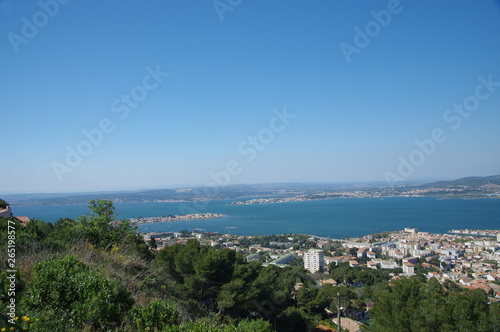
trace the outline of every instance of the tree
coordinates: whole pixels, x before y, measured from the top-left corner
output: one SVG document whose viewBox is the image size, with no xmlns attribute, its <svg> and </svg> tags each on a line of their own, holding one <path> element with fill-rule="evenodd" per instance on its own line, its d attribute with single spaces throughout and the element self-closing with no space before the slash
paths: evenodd
<svg viewBox="0 0 500 332">
<path fill-rule="evenodd" d="M 282 332 L 302 332 L 308 330 L 308 319 L 304 312 L 299 309 L 297 309 L 290 307 L 284 311 L 279 314 L 277 320 L 277 331 Z"/>
<path fill-rule="evenodd" d="M 500 331 L 500 304 L 499 302 L 495 302 L 490 305 L 490 309 L 491 325 L 492 331 Z"/>
<path fill-rule="evenodd" d="M 153 237 L 152 236 L 149 242 L 149 247 L 152 249 L 157 249 L 157 246 L 156 239 Z"/>
<path fill-rule="evenodd" d="M 262 268 L 258 262 L 252 262 L 248 263 L 239 263 L 234 265 L 233 277 L 231 281 L 221 286 L 217 299 L 219 309 L 233 317 L 245 317 L 250 316 L 252 312 L 258 312 L 259 310 L 258 300 L 260 291 L 253 283 Z"/>
<path fill-rule="evenodd" d="M 108 200 L 98 199 L 94 199 L 89 202 L 88 208 L 94 213 L 89 216 L 93 220 L 99 220 L 105 223 L 108 223 L 114 220 L 114 207 L 112 201 Z"/>
<path fill-rule="evenodd" d="M 274 330 L 269 322 L 262 319 L 248 320 L 250 319 L 244 319 L 238 323 L 236 330 L 236 332 L 271 332 Z"/>
<path fill-rule="evenodd" d="M 297 303 L 300 308 L 306 312 L 315 313 L 320 312 L 318 311 L 323 311 L 323 307 L 325 307 L 325 303 L 323 303 L 322 299 L 318 301 L 317 299 L 319 291 L 318 287 L 301 287 L 297 292 Z"/>
<path fill-rule="evenodd" d="M 366 330 L 373 331 L 477 331 L 491 331 L 494 323 L 494 316 L 490 311 L 486 294 L 481 290 L 475 290 L 471 291 L 463 289 L 456 291 L 452 285 L 447 291 L 434 277 L 426 283 L 417 278 L 402 278 L 392 282 L 390 286 L 379 287 L 374 294 L 375 305 L 370 312 L 371 322 Z"/>
<path fill-rule="evenodd" d="M 121 243 L 128 243 L 133 245 L 134 249 L 139 249 L 139 245 L 142 245 L 142 254 L 147 255 L 143 249 L 147 249 L 142 240 L 136 232 L 136 227 L 132 227 L 129 221 L 119 221 L 115 220 L 114 207 L 111 200 L 95 199 L 90 201 L 88 207 L 91 212 L 88 217 L 82 216 L 78 218 L 78 229 L 90 243 L 102 249 L 109 249 L 112 244 Z"/>
<path fill-rule="evenodd" d="M 0 209 L 4 209 L 8 207 L 6 206 L 10 206 L 9 205 L 5 200 L 1 199 L 0 200 Z"/>
</svg>

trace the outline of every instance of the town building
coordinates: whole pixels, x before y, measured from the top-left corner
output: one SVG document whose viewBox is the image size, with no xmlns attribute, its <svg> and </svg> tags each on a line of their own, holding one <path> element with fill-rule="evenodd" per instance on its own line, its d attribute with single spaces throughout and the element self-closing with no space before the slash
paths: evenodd
<svg viewBox="0 0 500 332">
<path fill-rule="evenodd" d="M 5 219 L 10 218 L 12 217 L 12 215 L 11 211 L 10 206 L 7 205 L 5 209 L 0 209 L 0 217 L 7 218 Z"/>
<path fill-rule="evenodd" d="M 280 267 L 284 267 L 287 265 L 294 259 L 294 255 L 292 254 L 287 254 L 282 256 L 281 256 L 270 262 L 269 264 L 275 265 Z"/>
<path fill-rule="evenodd" d="M 325 270 L 324 269 L 324 254 L 322 250 L 312 249 L 306 252 L 305 252 L 303 257 L 304 261 L 304 268 L 308 270 L 312 273 Z"/>
<path fill-rule="evenodd" d="M 413 275 L 414 273 L 414 264 L 407 262 L 405 262 L 402 264 L 403 272 L 409 275 Z"/>
</svg>

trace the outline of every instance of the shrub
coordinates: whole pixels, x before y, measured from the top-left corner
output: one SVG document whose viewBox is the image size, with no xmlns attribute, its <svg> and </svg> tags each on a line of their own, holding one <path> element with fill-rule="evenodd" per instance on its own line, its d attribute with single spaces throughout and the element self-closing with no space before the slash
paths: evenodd
<svg viewBox="0 0 500 332">
<path fill-rule="evenodd" d="M 124 315 L 131 307 L 133 303 L 130 292 L 114 280 L 108 280 L 73 256 L 68 256 L 61 259 L 52 259 L 36 264 L 33 270 L 34 277 L 26 301 L 26 306 L 35 311 L 43 313 L 44 321 L 63 324 L 69 328 L 76 328 L 84 326 L 90 326 L 95 330 L 103 330 L 118 327 Z"/>
<path fill-rule="evenodd" d="M 138 330 L 159 331 L 163 330 L 168 326 L 177 324 L 179 319 L 179 313 L 176 307 L 171 303 L 158 299 L 150 301 L 146 306 L 134 306 L 131 311 L 131 315 Z"/>
</svg>

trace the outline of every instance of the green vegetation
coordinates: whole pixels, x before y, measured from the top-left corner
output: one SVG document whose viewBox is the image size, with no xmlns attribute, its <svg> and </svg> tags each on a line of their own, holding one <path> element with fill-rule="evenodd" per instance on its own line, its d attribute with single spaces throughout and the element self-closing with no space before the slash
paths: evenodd
<svg viewBox="0 0 500 332">
<path fill-rule="evenodd" d="M 351 286 L 354 282 L 366 286 L 373 286 L 387 281 L 391 279 L 390 273 L 399 272 L 400 269 L 392 270 L 376 270 L 367 268 L 363 268 L 359 267 L 351 268 L 347 262 L 337 265 L 339 266 L 334 265 L 330 266 L 330 276 L 339 283 Z"/>
<path fill-rule="evenodd" d="M 289 307 L 293 307 L 292 290 L 296 281 L 307 276 L 302 267 L 279 268 L 274 266 L 265 269 L 258 262 L 248 263 L 244 257 L 232 250 L 200 245 L 196 240 L 189 240 L 186 245 L 178 244 L 165 248 L 155 256 L 128 221 L 116 221 L 112 202 L 104 200 L 92 200 L 89 204 L 90 214 L 76 219 L 60 219 L 53 224 L 34 219 L 23 228 L 16 219 L 0 219 L 0 230 L 5 237 L 9 225 L 15 227 L 17 281 L 16 286 L 16 325 L 9 324 L 5 315 L 1 315 L 0 328 L 19 330 L 25 327 L 33 331 L 135 331 L 139 330 L 158 331 L 273 331 L 275 326 L 281 331 L 287 315 L 296 316 L 292 313 L 283 313 Z M 10 299 L 7 260 L 7 242 L 2 238 L 0 249 L 2 253 L 0 280 L 0 311 L 5 314 Z M 302 323 L 309 327 L 305 317 Z"/>
<path fill-rule="evenodd" d="M 0 200 L 0 209 L 5 209 L 9 204 L 5 201 L 1 199 Z"/>
<path fill-rule="evenodd" d="M 78 260 L 73 255 L 58 259 L 50 259 L 36 264 L 33 269 L 33 278 L 31 284 L 24 300 L 26 309 L 33 315 L 39 317 L 44 317 L 40 326 L 54 330 L 70 321 L 77 327 L 82 328 L 87 326 L 93 329 L 110 329 L 119 326 L 120 320 L 132 306 L 133 302 L 130 292 L 116 281 L 107 279 L 84 263 Z"/>
<path fill-rule="evenodd" d="M 494 303 L 488 306 L 488 299 L 485 293 L 481 290 L 466 291 L 452 282 L 443 286 L 434 277 L 425 282 L 415 278 L 401 278 L 390 285 L 380 286 L 374 294 L 375 305 L 370 312 L 371 324 L 364 329 L 368 331 L 382 331 L 386 332 L 417 331 L 498 331 L 500 327 L 500 303 Z"/>
<path fill-rule="evenodd" d="M 310 274 L 299 263 L 283 268 L 272 265 L 264 267 L 257 261 L 248 262 L 240 253 L 233 250 L 202 245 L 194 239 L 168 246 L 155 254 L 148 248 L 154 248 L 156 241 L 152 240 L 147 244 L 128 221 L 116 221 L 112 202 L 104 200 L 92 200 L 89 204 L 89 214 L 76 219 L 60 219 L 53 224 L 34 219 L 22 227 L 16 219 L 9 220 L 15 227 L 17 283 L 11 284 L 9 280 L 6 237 L 9 221 L 0 217 L 0 248 L 2 255 L 0 262 L 0 328 L 36 331 L 163 331 L 236 332 L 307 331 L 320 322 L 331 323 L 330 317 L 337 315 L 336 300 L 340 297 L 343 316 L 365 321 L 368 331 L 450 331 L 454 330 L 487 331 L 500 329 L 500 307 L 496 304 L 489 305 L 485 294 L 480 291 L 468 291 L 451 282 L 441 285 L 432 279 L 414 278 L 391 281 L 391 271 L 373 270 L 365 268 L 350 268 L 347 263 L 331 267 L 330 275 Z M 298 239 L 299 247 L 312 245 L 308 236 L 291 235 L 260 237 L 262 242 L 286 242 L 289 236 Z M 6 314 L 12 284 L 16 292 L 16 325 L 8 324 Z M 319 277 L 335 279 L 340 285 L 319 286 Z M 368 321 L 367 306 L 375 302 Z M 331 246 L 340 250 L 338 243 Z"/>
<path fill-rule="evenodd" d="M 154 299 L 144 306 L 136 306 L 130 311 L 135 325 L 138 330 L 142 330 L 161 331 L 172 325 L 177 325 L 179 321 L 179 313 L 176 307 L 169 302 L 158 299 Z"/>
</svg>

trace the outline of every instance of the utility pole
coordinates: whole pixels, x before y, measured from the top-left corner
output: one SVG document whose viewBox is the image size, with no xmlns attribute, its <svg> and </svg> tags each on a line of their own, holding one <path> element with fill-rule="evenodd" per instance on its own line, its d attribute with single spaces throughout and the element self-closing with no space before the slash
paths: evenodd
<svg viewBox="0 0 500 332">
<path fill-rule="evenodd" d="M 340 302 L 340 293 L 337 293 L 337 298 L 335 302 L 334 302 L 337 308 L 337 319 L 338 331 L 341 332 L 342 329 L 341 324 L 341 312 L 342 308 Z"/>
<path fill-rule="evenodd" d="M 226 227 L 228 230 L 228 236 L 230 236 L 230 229 L 234 229 L 237 227 Z"/>
</svg>

